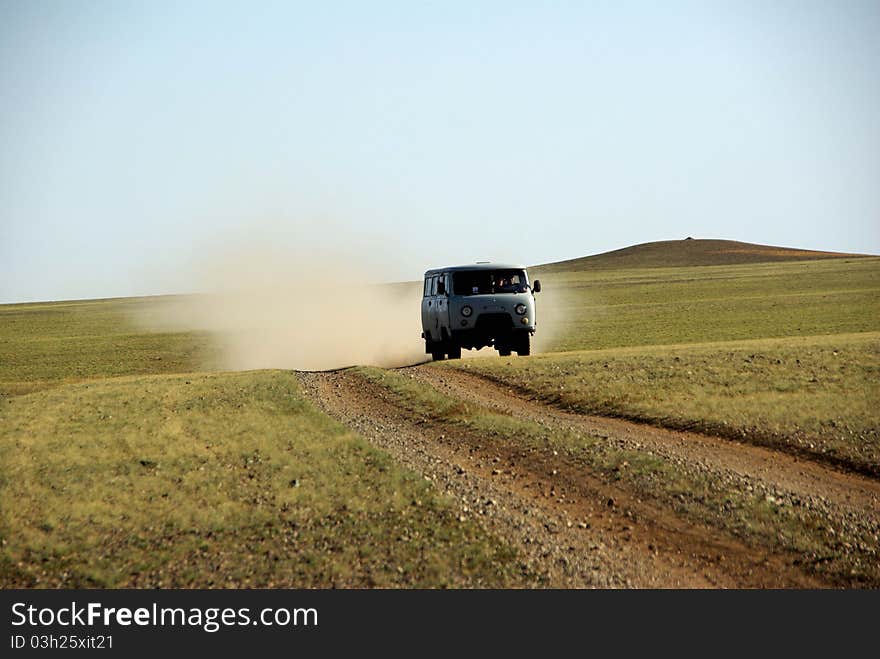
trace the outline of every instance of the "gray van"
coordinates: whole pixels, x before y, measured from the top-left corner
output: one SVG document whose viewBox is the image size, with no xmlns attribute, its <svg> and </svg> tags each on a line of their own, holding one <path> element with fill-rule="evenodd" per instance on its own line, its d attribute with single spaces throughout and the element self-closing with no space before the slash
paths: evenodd
<svg viewBox="0 0 880 659">
<path fill-rule="evenodd" d="M 534 293 L 541 292 L 540 280 L 535 280 L 531 286 L 525 267 L 517 265 L 479 263 L 474 265 L 466 265 L 428 270 L 425 274 L 421 314 L 425 352 L 435 360 L 460 358 L 462 347 L 471 350 L 493 345 L 501 356 L 509 356 L 513 351 L 521 356 L 530 354 L 530 340 L 536 329 Z"/>
</svg>

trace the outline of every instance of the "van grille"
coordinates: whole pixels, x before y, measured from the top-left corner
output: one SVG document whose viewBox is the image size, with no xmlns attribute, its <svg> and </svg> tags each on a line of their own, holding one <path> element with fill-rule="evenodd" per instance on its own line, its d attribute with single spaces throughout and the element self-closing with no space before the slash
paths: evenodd
<svg viewBox="0 0 880 659">
<path fill-rule="evenodd" d="M 511 317 L 508 313 L 484 313 L 479 316 L 476 323 L 476 329 L 491 334 L 508 332 L 513 329 L 513 321 Z"/>
</svg>

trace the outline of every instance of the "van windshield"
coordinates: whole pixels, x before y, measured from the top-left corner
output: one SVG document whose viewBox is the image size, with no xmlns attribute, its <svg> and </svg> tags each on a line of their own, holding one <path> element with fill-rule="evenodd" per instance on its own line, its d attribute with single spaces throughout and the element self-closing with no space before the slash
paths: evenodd
<svg viewBox="0 0 880 659">
<path fill-rule="evenodd" d="M 453 277 L 453 291 L 455 295 L 499 294 L 508 293 L 519 293 L 526 292 L 528 288 L 526 276 L 523 270 L 480 270 L 472 271 L 454 272 Z"/>
</svg>

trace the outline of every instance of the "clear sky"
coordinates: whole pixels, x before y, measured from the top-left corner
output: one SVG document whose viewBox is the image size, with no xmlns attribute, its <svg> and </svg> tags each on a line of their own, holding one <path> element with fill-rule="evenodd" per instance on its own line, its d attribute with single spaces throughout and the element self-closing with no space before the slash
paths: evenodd
<svg viewBox="0 0 880 659">
<path fill-rule="evenodd" d="M 264 240 L 292 255 L 340 246 L 380 261 L 389 279 L 415 279 L 430 266 L 481 259 L 538 263 L 592 254 L 652 240 L 706 237 L 817 249 L 880 253 L 880 1 L 628 2 L 381 2 L 161 2 L 0 0 L 0 302 L 188 292 L 187 270 L 204 253 L 244 240 Z"/>
</svg>

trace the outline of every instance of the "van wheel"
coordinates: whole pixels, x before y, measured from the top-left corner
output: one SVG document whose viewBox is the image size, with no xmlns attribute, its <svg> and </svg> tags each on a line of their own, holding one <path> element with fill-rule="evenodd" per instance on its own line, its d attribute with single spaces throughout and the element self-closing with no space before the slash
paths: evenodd
<svg viewBox="0 0 880 659">
<path fill-rule="evenodd" d="M 530 336 L 527 334 L 518 340 L 516 352 L 520 356 L 530 356 Z"/>
<path fill-rule="evenodd" d="M 444 359 L 445 353 L 441 350 L 433 349 L 431 353 L 433 361 L 440 361 Z"/>
<path fill-rule="evenodd" d="M 499 347 L 497 348 L 499 355 L 503 357 L 507 357 L 511 355 L 511 350 L 509 347 L 505 346 L 503 347 Z"/>
<path fill-rule="evenodd" d="M 450 346 L 447 353 L 449 359 L 460 359 L 462 350 L 460 346 Z"/>
</svg>

